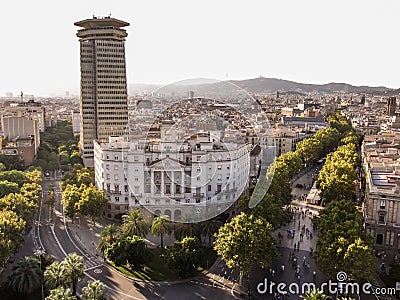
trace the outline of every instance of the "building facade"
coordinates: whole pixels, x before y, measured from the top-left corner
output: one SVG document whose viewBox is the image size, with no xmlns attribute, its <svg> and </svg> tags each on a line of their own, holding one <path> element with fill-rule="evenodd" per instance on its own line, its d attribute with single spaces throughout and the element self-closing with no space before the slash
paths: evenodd
<svg viewBox="0 0 400 300">
<path fill-rule="evenodd" d="M 103 191 L 110 201 L 104 216 L 111 218 L 119 218 L 128 212 L 129 208 L 137 208 L 144 207 L 154 215 L 168 215 L 172 221 L 190 222 L 215 216 L 223 212 L 233 204 L 248 185 L 250 168 L 250 153 L 248 145 L 244 142 L 224 141 L 214 137 L 210 132 L 200 132 L 182 140 L 177 137 L 175 132 L 161 129 L 161 140 L 127 142 L 120 138 L 110 137 L 109 142 L 95 142 L 95 178 L 97 187 Z"/>
<path fill-rule="evenodd" d="M 379 249 L 385 249 L 400 250 L 400 169 L 399 160 L 400 156 L 399 145 L 399 137 L 384 137 L 376 135 L 374 136 L 367 136 L 362 149 L 364 170 L 366 183 L 364 211 L 365 227 L 367 232 L 373 236 L 374 240 L 374 248 Z"/>
<path fill-rule="evenodd" d="M 123 135 L 128 121 L 127 86 L 126 73 L 125 50 L 125 39 L 128 33 L 122 28 L 130 25 L 129 23 L 109 17 L 102 18 L 92 17 L 94 18 L 76 22 L 75 25 L 84 28 L 79 30 L 77 34 L 80 44 L 81 85 L 80 96 L 80 112 L 81 116 L 80 127 L 80 142 L 81 152 L 85 166 L 89 167 L 93 167 L 93 140 L 102 140 L 107 141 L 109 136 L 118 136 Z"/>
</svg>

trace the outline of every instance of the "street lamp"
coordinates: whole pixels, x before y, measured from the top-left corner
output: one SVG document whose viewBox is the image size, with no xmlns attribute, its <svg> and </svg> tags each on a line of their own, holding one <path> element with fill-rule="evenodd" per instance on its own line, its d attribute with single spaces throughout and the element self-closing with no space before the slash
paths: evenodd
<svg viewBox="0 0 400 300">
<path fill-rule="evenodd" d="M 40 264 L 40 268 L 43 272 L 42 267 L 42 256 L 45 252 L 44 250 L 38 249 L 34 251 L 34 254 L 39 258 Z M 41 290 L 42 300 L 44 300 L 44 290 L 43 279 L 42 277 L 41 286 Z"/>
</svg>

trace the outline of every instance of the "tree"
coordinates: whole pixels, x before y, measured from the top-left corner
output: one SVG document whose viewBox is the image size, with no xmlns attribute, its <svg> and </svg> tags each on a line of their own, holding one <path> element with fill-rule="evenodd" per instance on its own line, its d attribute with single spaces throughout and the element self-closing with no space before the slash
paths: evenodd
<svg viewBox="0 0 400 300">
<path fill-rule="evenodd" d="M 120 227 L 117 226 L 113 224 L 109 224 L 102 230 L 100 234 L 100 238 L 98 246 L 98 248 L 104 256 L 106 250 L 110 247 L 112 243 L 116 242 L 120 233 Z"/>
<path fill-rule="evenodd" d="M 205 221 L 200 224 L 201 231 L 204 236 L 208 237 L 208 244 L 210 248 L 211 246 L 211 239 L 214 234 L 218 232 L 219 229 L 223 224 L 220 219 L 216 218 L 213 219 Z"/>
<path fill-rule="evenodd" d="M 257 218 L 253 215 L 249 215 L 242 213 L 232 218 L 230 222 L 225 224 L 219 230 L 217 234 L 214 248 L 226 263 L 228 267 L 239 267 L 241 276 L 248 275 L 251 269 L 255 265 L 265 267 L 270 265 L 273 258 L 278 255 L 276 244 L 272 235 L 272 227 L 264 218 Z"/>
<path fill-rule="evenodd" d="M 17 193 L 20 191 L 19 187 L 17 183 L 6 181 L 8 180 L 2 180 L 4 181 L 0 181 L 0 198 L 2 198 L 7 195 L 11 193 Z"/>
<path fill-rule="evenodd" d="M 50 291 L 50 295 L 46 297 L 46 300 L 77 300 L 76 296 L 74 296 L 69 288 L 59 287 Z"/>
<path fill-rule="evenodd" d="M 344 268 L 347 270 L 351 270 L 350 277 L 357 282 L 361 282 L 364 280 L 373 280 L 375 276 L 375 272 L 377 265 L 376 261 L 373 256 L 371 248 L 367 245 L 365 243 L 361 238 L 357 238 L 354 242 L 349 245 L 344 253 Z"/>
<path fill-rule="evenodd" d="M 38 205 L 30 201 L 25 197 L 20 194 L 16 194 L 12 193 L 0 199 L 0 210 L 4 209 L 9 210 L 14 212 L 24 220 L 27 224 L 31 222 L 36 210 L 37 206 Z"/>
<path fill-rule="evenodd" d="M 120 265 L 125 266 L 127 263 L 132 266 L 137 267 L 141 264 L 147 262 L 149 253 L 144 240 L 142 237 L 134 236 L 120 236 L 116 242 L 112 243 L 110 247 L 106 250 L 106 254 L 107 258 L 114 262 L 116 265 Z"/>
<path fill-rule="evenodd" d="M 338 271 L 345 272 L 352 279 L 358 282 L 365 280 L 370 280 L 375 271 L 375 267 L 373 263 L 372 251 L 368 246 L 372 241 L 371 237 L 365 233 L 361 214 L 351 200 L 341 200 L 329 203 L 325 209 L 321 211 L 319 216 L 316 221 L 319 231 L 317 242 L 317 249 L 315 252 L 315 259 L 319 267 L 330 279 L 335 279 Z"/>
<path fill-rule="evenodd" d="M 77 205 L 80 200 L 81 194 L 81 192 L 77 186 L 73 184 L 68 184 L 65 188 L 62 194 L 62 203 L 64 207 L 65 214 L 71 218 L 73 219 L 75 214 L 77 210 Z"/>
<path fill-rule="evenodd" d="M 82 300 L 106 300 L 109 298 L 108 297 L 105 290 L 106 286 L 101 282 L 97 280 L 95 281 L 89 281 L 87 286 L 82 289 L 83 294 L 82 295 Z"/>
<path fill-rule="evenodd" d="M 42 187 L 38 183 L 34 182 L 30 183 L 26 183 L 21 187 L 20 192 L 21 195 L 27 198 L 32 202 L 38 204 L 39 201 L 42 193 Z"/>
<path fill-rule="evenodd" d="M 137 209 L 134 209 L 130 211 L 129 215 L 125 218 L 121 227 L 121 230 L 124 235 L 130 236 L 134 236 L 134 235 L 142 237 L 146 237 L 146 236 L 149 231 L 149 225 L 144 218 L 143 214 Z"/>
<path fill-rule="evenodd" d="M 70 281 L 65 272 L 63 266 L 60 262 L 54 261 L 56 262 L 51 263 L 46 269 L 44 273 L 45 284 L 48 289 L 55 289 L 58 287 L 67 287 Z"/>
<path fill-rule="evenodd" d="M 84 278 L 84 274 L 85 266 L 83 262 L 83 258 L 75 253 L 71 253 L 67 255 L 61 263 L 61 264 L 67 278 L 69 278 L 71 282 L 72 288 L 72 295 L 76 296 L 76 291 L 78 280 Z"/>
<path fill-rule="evenodd" d="M 31 183 L 35 183 L 40 185 L 42 183 L 43 179 L 43 174 L 41 169 L 36 167 L 32 167 L 32 166 L 28 168 L 28 172 L 26 172 L 26 176 Z"/>
<path fill-rule="evenodd" d="M 325 300 L 332 299 L 326 295 L 321 291 L 317 290 L 314 289 L 314 290 L 307 292 L 305 296 L 303 297 L 302 298 L 306 300 Z"/>
<path fill-rule="evenodd" d="M 21 171 L 13 170 L 9 170 L 11 171 L 6 171 L 0 172 L 0 181 L 8 180 L 6 181 L 17 183 L 19 187 L 22 187 L 23 184 L 29 182 L 29 180 L 27 177 L 25 172 Z"/>
<path fill-rule="evenodd" d="M 185 237 L 200 237 L 200 232 L 199 225 L 196 223 L 179 223 L 175 225 L 174 234 L 176 239 L 181 240 Z"/>
<path fill-rule="evenodd" d="M 42 278 L 43 273 L 40 267 L 40 263 L 38 259 L 30 256 L 25 256 L 24 258 L 20 259 L 16 265 L 12 269 L 10 279 L 10 284 L 13 290 L 19 293 L 24 294 L 29 294 L 36 290 L 41 286 Z"/>
<path fill-rule="evenodd" d="M 291 215 L 290 211 L 283 206 L 288 205 L 269 193 L 267 193 L 262 199 L 258 205 L 252 209 L 248 208 L 249 196 L 245 196 L 240 199 L 239 203 L 241 210 L 247 214 L 252 214 L 256 217 L 262 217 L 276 229 L 290 221 Z"/>
<path fill-rule="evenodd" d="M 336 151 L 328 155 L 325 163 L 318 176 L 317 182 L 317 186 L 321 191 L 321 197 L 326 203 L 337 199 L 351 199 L 355 193 L 356 170 L 356 166 L 359 162 L 359 158 L 354 144 L 348 144 L 339 147 Z"/>
<path fill-rule="evenodd" d="M 79 202 L 78 201 L 77 205 L 78 210 L 82 215 L 91 217 L 91 218 L 95 226 L 95 217 L 99 217 L 102 213 L 108 203 L 108 199 L 104 197 L 103 192 L 98 190 L 95 186 L 91 185 L 83 189 Z"/>
<path fill-rule="evenodd" d="M 320 140 L 313 138 L 308 138 L 296 144 L 296 151 L 299 155 L 303 159 L 305 163 L 308 163 L 319 158 L 323 151 L 323 145 Z"/>
<path fill-rule="evenodd" d="M 163 240 L 163 236 L 168 235 L 172 233 L 172 226 L 168 216 L 166 215 L 162 215 L 164 216 L 155 217 L 152 222 L 151 231 L 153 235 L 160 237 L 160 245 L 162 249 L 164 249 Z"/>
<path fill-rule="evenodd" d="M 81 168 L 83 169 L 77 170 L 76 174 L 77 182 L 78 186 L 84 185 L 88 186 L 94 183 L 94 173 L 90 171 L 90 170 L 86 168 Z"/>
<path fill-rule="evenodd" d="M 196 269 L 199 265 L 202 253 L 202 249 L 200 248 L 200 244 L 198 239 L 194 237 L 186 237 L 181 241 L 176 241 L 171 245 L 167 251 L 166 258 L 168 264 L 170 268 L 176 269 L 180 277 L 191 275 Z"/>
<path fill-rule="evenodd" d="M 323 154 L 325 155 L 331 151 L 332 151 L 338 146 L 340 138 L 340 134 L 338 130 L 334 128 L 328 127 L 329 128 L 322 129 L 317 131 L 313 137 L 314 138 L 320 141 L 323 147 Z"/>
<path fill-rule="evenodd" d="M 8 257 L 16 251 L 22 245 L 23 239 L 23 231 L 25 228 L 26 222 L 22 219 L 14 212 L 3 209 L 0 212 L 0 265 L 2 266 Z"/>
</svg>

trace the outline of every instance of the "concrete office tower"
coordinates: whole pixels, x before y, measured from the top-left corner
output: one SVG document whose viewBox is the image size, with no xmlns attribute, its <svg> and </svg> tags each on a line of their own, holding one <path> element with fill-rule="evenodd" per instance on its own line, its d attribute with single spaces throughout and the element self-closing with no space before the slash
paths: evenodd
<svg viewBox="0 0 400 300">
<path fill-rule="evenodd" d="M 387 104 L 387 112 L 388 116 L 395 116 L 396 104 L 396 97 L 389 97 Z"/>
<path fill-rule="evenodd" d="M 124 133 L 128 120 L 127 89 L 125 51 L 125 40 L 127 33 L 122 27 L 129 26 L 129 23 L 109 17 L 99 18 L 94 16 L 93 18 L 77 22 L 74 25 L 82 27 L 77 33 L 80 43 L 81 81 L 80 104 L 80 112 L 81 116 L 80 127 L 80 148 L 85 167 L 93 167 L 94 149 L 93 140 L 108 141 L 109 136 L 120 136 Z"/>
</svg>

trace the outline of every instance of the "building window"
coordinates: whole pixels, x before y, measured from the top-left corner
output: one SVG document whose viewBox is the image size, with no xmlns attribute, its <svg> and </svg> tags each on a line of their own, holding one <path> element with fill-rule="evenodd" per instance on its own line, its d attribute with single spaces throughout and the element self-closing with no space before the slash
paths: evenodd
<svg viewBox="0 0 400 300">
<path fill-rule="evenodd" d="M 211 192 L 212 188 L 212 186 L 210 185 L 208 185 L 208 191 Z"/>
<path fill-rule="evenodd" d="M 385 222 L 385 218 L 384 214 L 379 214 L 378 224 L 379 223 L 380 224 L 384 224 Z"/>
<path fill-rule="evenodd" d="M 190 199 L 185 199 L 186 204 L 187 203 L 190 203 Z"/>
<path fill-rule="evenodd" d="M 134 156 L 134 162 L 138 162 L 139 161 L 139 157 L 138 156 Z"/>
<path fill-rule="evenodd" d="M 114 170 L 118 170 L 118 165 L 114 165 Z"/>
<path fill-rule="evenodd" d="M 127 202 L 129 201 L 128 197 L 125 197 L 124 201 L 125 199 L 125 202 Z"/>
<path fill-rule="evenodd" d="M 114 174 L 114 180 L 117 181 L 119 180 L 119 178 L 118 174 Z"/>
<path fill-rule="evenodd" d="M 118 204 L 115 208 L 116 210 L 120 210 L 120 206 Z"/>
<path fill-rule="evenodd" d="M 124 191 L 127 192 L 128 192 L 129 188 L 128 185 L 124 185 Z"/>
<path fill-rule="evenodd" d="M 198 161 L 202 160 L 201 159 L 201 156 L 197 156 L 196 159 Z"/>
<path fill-rule="evenodd" d="M 118 160 L 119 158 L 116 154 L 114 157 L 114 160 Z"/>
<path fill-rule="evenodd" d="M 110 174 L 108 172 L 106 175 L 106 179 L 109 180 L 110 180 Z"/>
<path fill-rule="evenodd" d="M 383 234 L 377 234 L 376 237 L 376 244 L 381 245 L 383 244 Z"/>
<path fill-rule="evenodd" d="M 119 197 L 115 197 L 115 202 L 119 202 Z"/>
<path fill-rule="evenodd" d="M 381 209 L 385 209 L 386 207 L 386 201 L 381 201 L 380 203 L 380 207 Z"/>
<path fill-rule="evenodd" d="M 108 163 L 106 166 L 106 170 L 109 170 L 110 169 Z"/>
<path fill-rule="evenodd" d="M 217 167 L 218 170 L 221 170 L 222 168 L 221 164 L 220 166 L 219 164 Z"/>
</svg>

